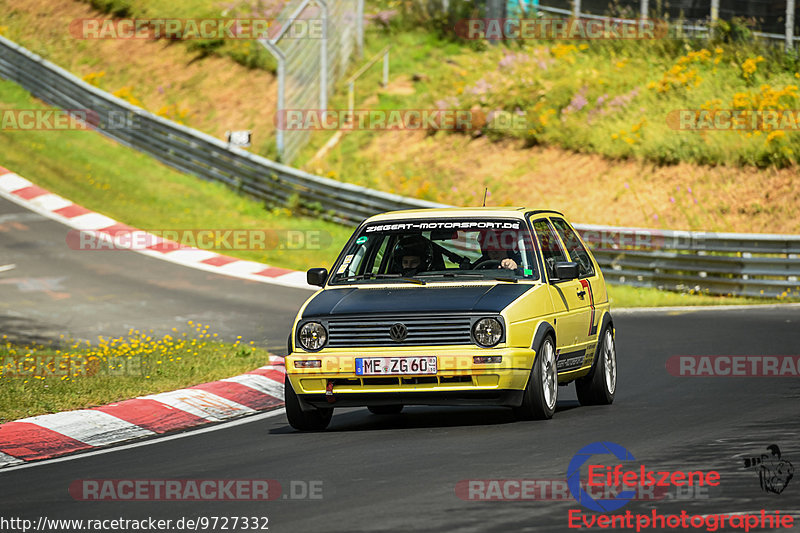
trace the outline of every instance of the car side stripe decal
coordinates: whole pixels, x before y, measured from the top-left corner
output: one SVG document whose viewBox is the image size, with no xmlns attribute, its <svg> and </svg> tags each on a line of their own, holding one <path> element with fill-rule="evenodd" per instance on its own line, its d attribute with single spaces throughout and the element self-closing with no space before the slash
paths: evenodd
<svg viewBox="0 0 800 533">
<path fill-rule="evenodd" d="M 595 307 L 592 288 L 590 282 L 586 279 L 580 279 L 581 284 L 589 293 L 591 313 L 590 317 L 589 332 L 590 337 L 596 333 L 597 327 L 595 324 Z"/>
</svg>

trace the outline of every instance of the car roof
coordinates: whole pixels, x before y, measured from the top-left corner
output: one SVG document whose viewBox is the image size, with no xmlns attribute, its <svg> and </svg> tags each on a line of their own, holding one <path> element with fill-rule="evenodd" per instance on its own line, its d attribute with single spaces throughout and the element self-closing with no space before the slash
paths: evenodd
<svg viewBox="0 0 800 533">
<path fill-rule="evenodd" d="M 537 214 L 541 213 L 558 215 L 563 217 L 564 215 L 558 211 L 546 209 L 534 209 L 523 207 L 457 207 L 455 208 L 438 208 L 403 210 L 393 211 L 379 214 L 368 218 L 366 222 L 374 222 L 422 218 L 470 218 L 474 217 L 485 218 L 522 218 L 528 213 Z"/>
</svg>

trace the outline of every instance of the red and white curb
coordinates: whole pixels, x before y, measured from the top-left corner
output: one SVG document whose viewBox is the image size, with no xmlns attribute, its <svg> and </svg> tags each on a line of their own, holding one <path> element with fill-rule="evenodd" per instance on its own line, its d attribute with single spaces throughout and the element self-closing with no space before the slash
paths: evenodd
<svg viewBox="0 0 800 533">
<path fill-rule="evenodd" d="M 130 250 L 155 258 L 206 271 L 249 280 L 297 288 L 314 290 L 318 288 L 307 284 L 305 272 L 289 270 L 251 261 L 243 260 L 201 249 L 182 245 L 118 222 L 108 217 L 89 210 L 64 198 L 35 185 L 30 181 L 0 166 L 0 196 L 39 214 L 77 230 L 90 232 L 94 235 L 113 243 L 116 235 L 123 233 L 139 232 L 147 235 L 148 246 L 144 248 L 130 248 Z"/>
<path fill-rule="evenodd" d="M 238 376 L 174 391 L 144 396 L 98 407 L 25 418 L 0 425 L 0 468 L 108 446 L 136 439 L 140 439 L 283 407 L 285 370 L 282 357 L 271 356 L 269 365 Z"/>
<path fill-rule="evenodd" d="M 0 425 L 0 468 L 71 454 L 226 420 L 283 407 L 285 370 L 282 358 L 271 356 L 269 365 L 241 375 L 184 389 L 139 397 L 98 407 L 25 418 Z M 112 242 L 116 233 L 140 231 L 76 204 L 33 184 L 28 180 L 0 166 L 0 196 L 23 207 L 74 229 L 104 235 Z M 139 253 L 193 268 L 244 279 L 298 288 L 317 290 L 306 283 L 305 273 L 238 259 L 201 249 L 178 245 L 148 233 L 152 245 L 145 249 L 131 249 Z"/>
</svg>

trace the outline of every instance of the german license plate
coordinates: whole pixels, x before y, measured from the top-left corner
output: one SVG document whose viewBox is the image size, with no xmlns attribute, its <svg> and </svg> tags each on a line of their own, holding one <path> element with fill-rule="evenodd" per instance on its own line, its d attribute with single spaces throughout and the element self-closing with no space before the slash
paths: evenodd
<svg viewBox="0 0 800 533">
<path fill-rule="evenodd" d="M 372 357 L 356 358 L 356 374 L 365 376 L 370 375 L 397 375 L 420 374 L 437 374 L 437 358 L 434 356 L 416 356 L 414 357 Z"/>
</svg>

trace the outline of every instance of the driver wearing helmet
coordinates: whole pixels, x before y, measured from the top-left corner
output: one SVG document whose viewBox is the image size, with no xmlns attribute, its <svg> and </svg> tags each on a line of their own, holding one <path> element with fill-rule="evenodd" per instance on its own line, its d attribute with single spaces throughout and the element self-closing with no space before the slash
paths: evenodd
<svg viewBox="0 0 800 533">
<path fill-rule="evenodd" d="M 493 268 L 515 270 L 519 268 L 520 258 L 517 250 L 516 233 L 507 231 L 485 230 L 480 232 L 477 239 L 481 248 L 482 254 L 472 265 L 473 269 Z"/>
<path fill-rule="evenodd" d="M 430 269 L 432 257 L 432 248 L 429 242 L 423 236 L 409 236 L 399 240 L 394 249 L 393 254 L 393 259 L 395 271 L 399 270 L 402 275 L 406 277 L 411 277 L 419 273 Z"/>
</svg>

